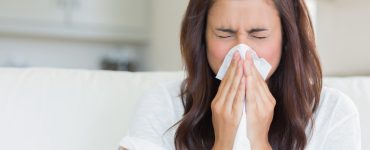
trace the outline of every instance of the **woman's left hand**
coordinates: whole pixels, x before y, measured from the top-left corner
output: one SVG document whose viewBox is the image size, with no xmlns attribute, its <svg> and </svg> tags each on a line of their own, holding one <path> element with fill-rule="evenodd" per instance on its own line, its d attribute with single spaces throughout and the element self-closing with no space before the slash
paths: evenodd
<svg viewBox="0 0 370 150">
<path fill-rule="evenodd" d="M 271 123 L 273 118 L 274 110 L 276 104 L 276 100 L 272 95 L 265 81 L 259 73 L 254 64 L 250 55 L 251 54 L 247 54 L 246 59 L 243 65 L 244 75 L 246 78 L 246 106 L 247 128 L 247 132 L 248 130 L 247 136 L 251 143 L 251 147 L 253 150 L 260 149 L 271 149 L 268 139 L 268 134 Z"/>
</svg>

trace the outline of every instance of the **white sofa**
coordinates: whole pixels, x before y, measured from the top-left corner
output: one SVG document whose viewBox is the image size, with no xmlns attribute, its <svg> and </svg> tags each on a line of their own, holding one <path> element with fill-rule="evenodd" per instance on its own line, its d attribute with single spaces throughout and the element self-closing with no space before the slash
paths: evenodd
<svg viewBox="0 0 370 150">
<path fill-rule="evenodd" d="M 184 72 L 157 72 L 139 73 L 104 71 L 80 70 L 40 68 L 17 69 L 13 68 L 0 68 L 0 150 L 91 150 L 114 150 L 118 148 L 119 141 L 125 133 L 138 96 L 157 82 L 184 78 Z M 325 78 L 325 84 L 331 87 L 334 87 L 342 91 L 351 97 L 359 110 L 361 119 L 363 149 L 370 149 L 370 119 L 366 115 L 370 114 L 370 77 L 349 77 L 343 78 L 335 77 Z"/>
</svg>

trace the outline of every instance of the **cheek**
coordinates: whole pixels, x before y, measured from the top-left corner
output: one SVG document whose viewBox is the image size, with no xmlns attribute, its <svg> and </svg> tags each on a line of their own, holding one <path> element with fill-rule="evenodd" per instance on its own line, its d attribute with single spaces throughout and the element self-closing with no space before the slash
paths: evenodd
<svg viewBox="0 0 370 150">
<path fill-rule="evenodd" d="M 209 64 L 212 70 L 215 74 L 217 73 L 219 69 L 222 64 L 224 58 L 228 51 L 228 50 L 233 46 L 227 43 L 215 40 L 208 40 L 207 43 L 207 56 Z"/>
<path fill-rule="evenodd" d="M 280 42 L 276 42 L 274 43 L 266 44 L 259 48 L 259 51 L 257 52 L 259 56 L 264 58 L 265 59 L 271 64 L 272 68 L 269 74 L 270 77 L 273 73 L 274 73 L 278 66 L 280 62 L 281 54 L 282 50 Z"/>
</svg>

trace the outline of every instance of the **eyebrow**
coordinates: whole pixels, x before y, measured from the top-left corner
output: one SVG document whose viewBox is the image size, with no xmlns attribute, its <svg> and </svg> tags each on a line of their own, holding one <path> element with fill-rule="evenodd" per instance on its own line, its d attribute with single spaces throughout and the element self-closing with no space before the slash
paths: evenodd
<svg viewBox="0 0 370 150">
<path fill-rule="evenodd" d="M 233 34 L 237 32 L 236 31 L 232 29 L 224 28 L 218 28 L 215 30 L 219 31 Z"/>
<path fill-rule="evenodd" d="M 269 29 L 263 28 L 253 28 L 247 31 L 250 35 L 251 34 L 253 33 L 266 31 Z M 219 31 L 233 34 L 237 32 L 236 31 L 232 29 L 226 28 L 218 28 L 215 30 Z"/>
<path fill-rule="evenodd" d="M 269 29 L 263 28 L 253 28 L 247 31 L 250 35 L 251 34 L 253 33 L 266 31 Z"/>
</svg>

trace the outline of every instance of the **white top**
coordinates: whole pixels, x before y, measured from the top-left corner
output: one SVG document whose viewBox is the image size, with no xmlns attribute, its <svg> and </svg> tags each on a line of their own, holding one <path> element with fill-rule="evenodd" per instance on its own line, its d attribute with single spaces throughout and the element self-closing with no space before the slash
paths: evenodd
<svg viewBox="0 0 370 150">
<path fill-rule="evenodd" d="M 184 109 L 180 97 L 179 97 L 181 81 L 175 81 L 177 82 L 164 83 L 153 89 L 143 96 L 139 102 L 137 109 L 133 118 L 127 135 L 121 140 L 120 145 L 130 150 L 144 150 L 148 149 L 152 150 L 161 149 L 175 149 L 174 142 L 174 135 L 178 126 L 173 127 L 169 131 L 168 129 L 182 118 L 182 116 Z M 313 133 L 309 139 L 306 149 L 311 150 L 361 150 L 361 135 L 359 118 L 359 114 L 355 106 L 350 98 L 341 92 L 332 88 L 324 87 L 322 90 L 320 103 L 314 115 L 315 119 Z"/>
</svg>

